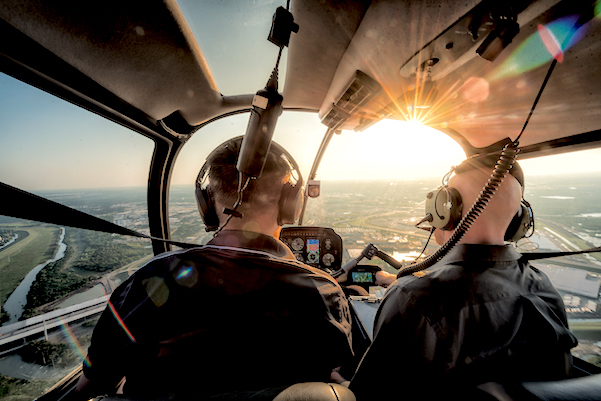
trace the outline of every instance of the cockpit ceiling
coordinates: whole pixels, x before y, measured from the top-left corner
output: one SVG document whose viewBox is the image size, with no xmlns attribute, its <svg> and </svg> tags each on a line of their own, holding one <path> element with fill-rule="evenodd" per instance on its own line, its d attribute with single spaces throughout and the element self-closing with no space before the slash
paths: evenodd
<svg viewBox="0 0 601 401">
<path fill-rule="evenodd" d="M 481 2 L 412 1 L 374 0 L 365 13 L 343 56 L 329 60 L 319 41 L 304 43 L 302 30 L 292 39 L 291 46 L 303 43 L 305 55 L 290 52 L 289 65 L 296 66 L 307 60 L 323 69 L 325 64 L 336 69 L 330 86 L 319 105 L 320 96 L 310 97 L 315 102 L 303 106 L 319 108 L 321 117 L 337 102 L 355 72 L 359 70 L 378 81 L 383 89 L 364 110 L 365 114 L 386 115 L 390 118 L 416 119 L 436 128 L 457 131 L 475 147 L 486 146 L 508 137 L 515 139 L 522 128 L 553 60 L 553 43 L 543 43 L 541 29 L 551 33 L 552 39 L 565 41 L 561 58 L 553 72 L 520 143 L 525 146 L 601 129 L 601 78 L 597 67 L 601 61 L 601 28 L 600 7 L 593 0 L 583 1 L 564 0 L 514 1 L 514 9 L 518 10 L 519 33 L 493 62 L 481 58 L 476 51 L 496 22 L 486 21 L 497 7 L 508 2 L 485 1 Z M 289 69 L 286 82 L 295 82 L 296 87 L 314 91 L 308 65 L 303 71 Z M 431 69 L 431 77 L 437 94 L 433 96 L 424 82 L 424 72 L 415 77 L 416 67 L 429 59 L 439 60 Z M 476 8 L 483 17 L 477 38 L 473 40 L 467 31 L 470 22 L 477 19 Z M 295 16 L 310 8 L 311 0 L 292 1 Z M 417 108 L 414 96 L 426 101 L 428 107 Z M 318 28 L 319 36 L 328 37 L 324 26 Z"/>
<path fill-rule="evenodd" d="M 507 137 L 515 138 L 521 129 L 546 75 L 552 59 L 548 44 L 541 42 L 540 35 L 574 33 L 574 40 L 564 49 L 521 142 L 528 145 L 601 129 L 601 77 L 597 70 L 601 60 L 601 18 L 595 17 L 594 0 L 563 0 L 515 1 L 520 32 L 492 63 L 474 53 L 495 23 L 486 25 L 488 10 L 508 2 L 467 0 L 462 2 L 397 0 L 291 0 L 291 10 L 301 30 L 292 36 L 288 53 L 284 98 L 284 107 L 317 110 L 322 117 L 339 98 L 357 70 L 365 73 L 381 85 L 382 91 L 360 110 L 363 115 L 401 119 L 417 119 L 436 128 L 456 131 L 476 146 L 484 146 Z M 189 125 L 196 125 L 225 112 L 249 107 L 250 97 L 228 98 L 221 96 L 198 45 L 174 0 L 109 0 L 96 4 L 78 1 L 34 1 L 2 0 L 0 15 L 2 19 L 123 100 L 157 121 L 175 113 L 181 115 Z M 416 77 L 413 71 L 429 59 L 438 59 L 429 72 L 437 96 L 430 96 L 425 90 L 423 69 Z M 474 17 L 471 12 L 475 7 L 484 16 L 479 37 L 473 40 L 465 28 Z M 590 17 L 578 32 L 572 32 L 576 20 L 584 14 Z M 221 38 L 197 38 L 203 43 Z"/>
<path fill-rule="evenodd" d="M 1 18 L 108 90 L 154 119 L 159 120 L 177 111 L 190 123 L 199 123 L 220 112 L 222 100 L 210 71 L 175 1 L 139 0 L 108 0 L 100 2 L 65 1 L 24 1 L 3 0 L 0 9 Z"/>
</svg>

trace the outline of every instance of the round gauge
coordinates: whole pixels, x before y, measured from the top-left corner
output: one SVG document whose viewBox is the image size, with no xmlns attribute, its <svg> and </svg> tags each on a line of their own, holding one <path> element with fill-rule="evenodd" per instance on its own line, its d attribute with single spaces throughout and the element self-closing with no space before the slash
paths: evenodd
<svg viewBox="0 0 601 401">
<path fill-rule="evenodd" d="M 303 239 L 299 237 L 297 237 L 291 241 L 291 246 L 293 250 L 299 251 L 303 249 L 304 243 Z"/>
<path fill-rule="evenodd" d="M 298 261 L 304 263 L 304 261 L 302 253 L 296 253 L 295 256 Z"/>
<path fill-rule="evenodd" d="M 324 246 L 326 250 L 330 250 L 332 246 L 331 239 L 328 238 L 324 240 Z"/>
<path fill-rule="evenodd" d="M 307 255 L 307 262 L 310 263 L 316 263 L 320 260 L 319 259 L 317 254 L 312 252 Z"/>
<path fill-rule="evenodd" d="M 335 258 L 331 253 L 327 253 L 323 256 L 322 260 L 324 265 L 329 267 L 330 266 L 334 263 L 335 259 Z"/>
</svg>

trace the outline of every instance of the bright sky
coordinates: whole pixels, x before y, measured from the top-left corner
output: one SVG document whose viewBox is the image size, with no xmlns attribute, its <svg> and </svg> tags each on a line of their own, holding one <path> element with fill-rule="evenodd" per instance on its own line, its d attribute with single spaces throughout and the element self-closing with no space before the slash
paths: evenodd
<svg viewBox="0 0 601 401">
<path fill-rule="evenodd" d="M 458 144 L 445 135 L 433 129 L 406 122 L 394 121 L 383 121 L 363 132 L 345 131 L 333 137 L 322 161 L 316 178 L 323 180 L 349 179 L 367 180 L 372 179 L 409 180 L 428 177 L 437 177 L 445 174 L 451 165 L 459 164 L 465 157 Z M 315 156 L 326 129 L 313 114 L 297 112 L 283 114 L 278 123 L 273 139 L 288 150 L 298 163 L 305 178 L 308 176 Z M 248 120 L 248 115 L 241 115 L 214 123 L 205 128 L 208 132 L 192 138 L 181 153 L 174 174 L 172 184 L 187 184 L 194 182 L 207 154 L 227 138 L 244 134 Z M 232 133 L 223 137 L 223 131 Z"/>
<path fill-rule="evenodd" d="M 153 145 L 152 141 L 113 123 L 4 75 L 0 75 L 0 181 L 27 190 L 103 187 L 146 186 Z M 277 56 L 277 47 L 267 41 L 266 36 L 274 9 L 286 1 L 258 0 L 250 2 L 208 0 L 202 1 L 180 0 L 180 5 L 196 37 L 221 39 L 212 41 L 202 39 L 199 43 L 221 92 L 227 95 L 253 93 L 265 85 Z M 434 130 L 396 121 L 384 121 L 363 132 L 346 131 L 332 139 L 318 173 L 317 179 L 375 179 L 402 180 L 441 176 L 465 157 L 460 147 L 447 136 Z M 193 182 L 207 154 L 221 142 L 245 132 L 248 115 L 240 115 L 220 120 L 200 130 L 182 150 L 174 172 L 172 184 L 189 184 Z M 325 130 L 316 115 L 305 113 L 284 113 L 278 123 L 274 139 L 288 149 L 298 162 L 304 175 L 308 174 Z M 526 173 L 540 175 L 592 171 L 601 171 L 601 149 L 522 161 Z M 230 8 L 228 18 L 215 18 L 216 12 L 223 13 L 224 6 Z"/>
</svg>

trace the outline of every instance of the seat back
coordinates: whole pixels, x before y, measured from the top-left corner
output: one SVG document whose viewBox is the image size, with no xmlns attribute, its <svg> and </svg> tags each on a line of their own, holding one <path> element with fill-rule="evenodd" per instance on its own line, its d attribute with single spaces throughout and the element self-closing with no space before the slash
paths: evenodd
<svg viewBox="0 0 601 401">
<path fill-rule="evenodd" d="M 289 387 L 279 394 L 273 401 L 357 401 L 352 391 L 346 387 L 335 383 L 311 382 L 305 383 L 298 383 Z"/>
<path fill-rule="evenodd" d="M 505 385 L 498 383 L 491 382 L 478 386 L 479 396 L 474 397 L 483 400 L 515 401 L 519 400 L 534 401 L 601 401 L 601 374 L 596 374 L 588 376 L 570 379 L 540 382 L 525 382 L 515 385 Z"/>
</svg>

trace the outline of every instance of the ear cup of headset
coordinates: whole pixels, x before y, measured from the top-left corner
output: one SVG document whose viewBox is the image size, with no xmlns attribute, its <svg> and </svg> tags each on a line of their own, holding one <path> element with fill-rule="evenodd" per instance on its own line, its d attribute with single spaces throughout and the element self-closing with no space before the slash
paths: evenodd
<svg viewBox="0 0 601 401">
<path fill-rule="evenodd" d="M 534 226 L 534 220 L 532 208 L 526 200 L 522 199 L 520 209 L 513 218 L 505 233 L 504 240 L 507 241 L 511 241 L 515 242 L 525 237 L 529 236 L 528 234 Z"/>
<path fill-rule="evenodd" d="M 281 192 L 279 204 L 278 225 L 289 224 L 293 224 L 298 218 L 302 209 L 304 197 L 303 182 L 299 167 L 291 155 L 280 145 L 272 141 L 270 152 L 276 152 L 286 161 L 289 166 L 291 180 L 284 184 Z"/>
<path fill-rule="evenodd" d="M 426 214 L 429 214 L 433 217 L 431 222 L 432 227 L 444 230 L 451 230 L 455 228 L 461 219 L 463 203 L 461 195 L 456 189 L 445 186 L 428 193 L 425 206 Z"/>
<path fill-rule="evenodd" d="M 195 192 L 199 213 L 206 227 L 205 231 L 214 231 L 218 229 L 219 225 L 219 221 L 212 196 L 210 192 L 209 183 L 210 183 L 209 174 L 210 167 L 206 162 L 200 171 L 196 181 L 196 188 Z"/>
<path fill-rule="evenodd" d="M 302 208 L 303 200 L 302 182 L 299 182 L 293 185 L 289 182 L 287 182 L 282 189 L 279 205 L 278 225 L 289 224 L 293 224 L 298 218 Z"/>
</svg>

